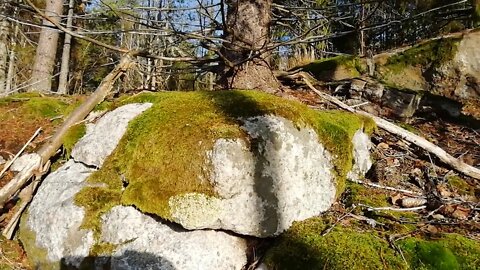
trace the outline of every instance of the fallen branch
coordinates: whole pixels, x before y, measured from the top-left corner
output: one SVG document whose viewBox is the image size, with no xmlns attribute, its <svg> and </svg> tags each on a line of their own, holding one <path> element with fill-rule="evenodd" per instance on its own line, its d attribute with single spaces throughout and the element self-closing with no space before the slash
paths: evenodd
<svg viewBox="0 0 480 270">
<path fill-rule="evenodd" d="M 17 153 L 14 157 L 13 159 L 8 162 L 0 173 L 0 179 L 2 178 L 4 174 L 14 162 L 23 152 L 27 147 L 40 133 L 42 129 L 43 128 L 38 128 L 34 134 L 31 137 L 25 144 Z"/>
<path fill-rule="evenodd" d="M 446 151 L 423 138 L 396 125 L 390 122 L 366 112 L 356 110 L 334 97 L 324 93 L 316 89 L 309 80 L 308 74 L 304 74 L 301 71 L 300 75 L 309 88 L 322 98 L 330 102 L 347 111 L 369 117 L 373 119 L 377 126 L 391 133 L 401 137 L 401 138 L 418 146 L 437 157 L 444 163 L 450 166 L 454 169 L 470 177 L 480 180 L 480 169 L 473 167 L 450 155 Z"/>
<path fill-rule="evenodd" d="M 365 182 L 360 180 L 356 180 L 350 179 L 348 180 L 351 181 L 355 183 L 364 185 L 376 188 L 399 192 L 411 195 L 413 195 L 424 198 L 425 196 L 421 193 L 416 192 L 408 190 L 395 188 L 387 186 L 383 186 L 378 184 Z"/>
<path fill-rule="evenodd" d="M 63 144 L 62 139 L 71 126 L 80 121 L 83 120 L 98 103 L 102 102 L 112 89 L 114 84 L 118 78 L 131 68 L 134 63 L 133 57 L 136 56 L 136 53 L 129 53 L 122 58 L 119 63 L 102 81 L 94 93 L 81 105 L 73 111 L 54 135 L 37 153 L 40 157 L 40 161 L 36 160 L 29 164 L 8 183 L 0 191 L 0 207 L 3 207 L 8 200 L 25 185 L 34 174 L 39 172 Z"/>
<path fill-rule="evenodd" d="M 396 211 L 400 212 L 411 211 L 417 211 L 421 210 L 426 209 L 427 206 L 421 206 L 409 208 L 404 208 L 386 207 L 373 207 L 368 205 L 362 204 L 358 204 L 359 206 L 366 207 L 368 211 Z"/>
</svg>

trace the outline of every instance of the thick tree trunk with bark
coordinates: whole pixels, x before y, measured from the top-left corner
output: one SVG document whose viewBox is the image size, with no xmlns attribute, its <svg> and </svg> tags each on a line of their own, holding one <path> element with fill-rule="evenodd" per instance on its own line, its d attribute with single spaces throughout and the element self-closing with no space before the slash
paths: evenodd
<svg viewBox="0 0 480 270">
<path fill-rule="evenodd" d="M 9 39 L 9 33 L 10 29 L 8 20 L 4 17 L 0 17 L 0 96 L 4 95 L 6 92 L 7 71 L 8 67 L 8 57 L 9 53 L 8 49 Z M 6 3 L 2 3 L 0 6 L 0 14 L 6 14 Z"/>
<path fill-rule="evenodd" d="M 264 48 L 268 44 L 271 20 L 271 8 L 272 0 L 226 0 L 227 7 L 225 37 L 226 40 L 220 52 L 223 59 L 219 76 L 219 84 L 225 88 L 250 89 L 259 89 L 264 91 L 273 92 L 279 89 L 280 85 L 273 74 L 269 65 L 266 60 L 267 54 L 259 54 L 259 51 Z"/>
<path fill-rule="evenodd" d="M 31 85 L 28 91 L 47 92 L 51 92 L 52 80 L 58 41 L 59 31 L 54 29 L 52 23 L 44 19 L 43 22 L 43 27 L 41 30 L 31 76 Z M 60 17 L 63 12 L 63 0 L 46 0 L 46 5 L 45 14 L 58 23 L 60 22 Z"/>
</svg>

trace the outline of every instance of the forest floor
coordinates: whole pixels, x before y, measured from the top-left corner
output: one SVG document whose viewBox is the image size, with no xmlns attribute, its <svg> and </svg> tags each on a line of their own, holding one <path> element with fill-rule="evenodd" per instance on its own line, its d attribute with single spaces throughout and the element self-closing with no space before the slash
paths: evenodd
<svg viewBox="0 0 480 270">
<path fill-rule="evenodd" d="M 379 128 L 372 136 L 374 165 L 361 184 L 350 182 L 342 197 L 326 215 L 336 219 L 339 223 L 359 229 L 363 226 L 372 226 L 380 224 L 377 229 L 398 237 L 418 235 L 427 235 L 434 238 L 441 233 L 458 233 L 472 239 L 480 240 L 480 181 L 457 173 L 424 150 Z M 425 112 L 420 110 L 409 119 L 395 119 L 390 110 L 369 102 L 369 112 L 374 112 L 378 116 L 396 123 L 397 125 L 425 138 L 471 166 L 480 167 L 480 121 L 474 119 L 470 122 L 460 121 L 440 115 L 434 112 Z M 298 89 L 289 93 L 297 99 L 314 108 L 325 109 L 337 109 L 334 105 L 322 100 L 314 93 L 308 90 Z M 426 208 L 413 211 L 402 211 L 408 208 L 414 209 L 422 206 Z M 326 89 L 322 89 L 324 93 L 332 94 Z M 426 200 L 418 199 L 425 196 Z M 363 225 L 359 226 L 359 219 Z"/>
<path fill-rule="evenodd" d="M 456 173 L 423 150 L 401 139 L 382 130 L 378 130 L 372 137 L 374 165 L 367 178 L 358 183 L 350 182 L 344 194 L 326 215 L 336 220 L 344 226 L 361 229 L 362 226 L 376 226 L 377 230 L 387 231 L 396 236 L 422 234 L 435 235 L 442 232 L 455 232 L 480 241 L 480 182 Z M 21 149 L 39 127 L 44 131 L 28 145 L 25 152 L 33 152 L 47 140 L 65 117 L 69 106 L 77 103 L 84 97 L 61 98 L 61 104 L 33 117 L 32 112 L 25 109 L 25 105 L 34 97 L 11 98 L 8 102 L 0 102 L 0 169 Z M 433 142 L 454 156 L 473 166 L 480 167 L 480 128 L 474 125 L 461 124 L 434 114 L 424 113 L 412 116 L 406 123 L 396 120 L 397 124 Z M 9 266 L 13 269 L 32 269 L 19 243 L 1 238 L 0 266 Z M 313 92 L 300 89 L 288 91 L 289 95 L 312 107 L 320 109 L 337 109 L 335 106 L 323 101 Z M 0 230 L 6 225 L 15 207 L 14 201 L 0 212 Z M 423 201 L 407 199 L 417 197 L 407 192 L 427 195 L 428 201 L 425 208 L 415 211 L 396 211 L 426 205 Z M 391 117 L 390 111 L 373 104 L 368 105 L 376 107 L 377 115 L 387 119 Z M 0 179 L 0 187 L 4 186 L 13 176 L 10 171 Z"/>
</svg>

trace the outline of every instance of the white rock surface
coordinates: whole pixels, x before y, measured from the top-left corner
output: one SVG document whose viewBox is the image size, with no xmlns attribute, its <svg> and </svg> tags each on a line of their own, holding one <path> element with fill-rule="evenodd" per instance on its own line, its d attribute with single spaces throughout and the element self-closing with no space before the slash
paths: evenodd
<svg viewBox="0 0 480 270">
<path fill-rule="evenodd" d="M 46 178 L 41 185 L 30 206 L 23 224 L 20 238 L 26 240 L 24 244 L 33 245 L 46 251 L 45 258 L 42 253 L 28 254 L 34 265 L 48 265 L 49 269 L 60 269 L 65 264 L 78 268 L 84 259 L 89 256 L 92 248 L 97 242 L 92 231 L 80 228 L 85 214 L 84 209 L 74 204 L 75 195 L 87 185 L 85 180 L 96 170 L 84 164 L 100 166 L 123 135 L 117 129 L 125 131 L 128 121 L 152 105 L 137 105 L 133 106 L 127 105 L 102 118 L 95 126 L 91 127 L 82 144 L 89 144 L 89 140 L 99 139 L 102 144 L 92 143 L 94 147 L 99 147 L 92 153 L 86 153 L 93 150 L 92 146 L 76 145 L 77 156 L 82 162 L 72 159 Z M 95 269 L 128 269 L 173 269 L 177 270 L 204 269 L 243 269 L 247 262 L 247 247 L 245 239 L 223 232 L 203 230 L 199 231 L 187 231 L 179 226 L 166 225 L 160 221 L 143 214 L 132 207 L 117 206 L 102 217 L 102 232 L 99 240 L 109 243 L 116 244 L 116 248 L 113 253 L 95 258 Z M 31 231 L 35 237 L 35 241 L 29 236 Z M 102 157 L 94 157 L 94 153 L 98 153 Z M 21 237 L 24 232 L 26 238 Z"/>
<path fill-rule="evenodd" d="M 129 122 L 144 111 L 151 107 L 152 103 L 144 103 L 140 104 L 129 104 L 116 109 L 106 114 L 95 124 L 91 124 L 87 125 L 87 131 L 85 136 L 77 143 L 72 151 L 72 156 L 75 160 L 90 166 L 94 166 L 99 168 L 116 147 L 126 131 Z"/>
<path fill-rule="evenodd" d="M 242 269 L 247 262 L 246 252 L 247 248 L 245 240 L 235 236 L 222 232 L 204 230 L 200 231 L 185 231 L 179 228 L 172 228 L 168 225 L 163 224 L 131 207 L 117 206 L 102 217 L 102 240 L 119 246 L 112 255 L 110 269 L 160 269 L 164 270 L 197 269 Z"/>
<path fill-rule="evenodd" d="M 208 228 L 230 230 L 240 234 L 262 237 L 277 235 L 289 228 L 294 221 L 303 220 L 321 213 L 329 208 L 335 199 L 336 191 L 333 173 L 332 157 L 319 142 L 316 133 L 310 128 L 297 129 L 290 121 L 280 117 L 270 116 L 260 116 L 245 120 L 244 128 L 251 138 L 254 146 L 252 152 L 241 139 L 232 140 L 220 139 L 215 143 L 213 151 L 209 154 L 214 170 L 211 181 L 221 199 L 208 197 L 201 194 L 188 194 L 172 197 L 169 202 L 174 220 L 188 229 Z"/>
<path fill-rule="evenodd" d="M 365 175 L 372 166 L 372 162 L 370 157 L 371 141 L 368 135 L 367 135 L 360 130 L 358 130 L 354 135 L 352 142 L 354 150 L 353 155 L 354 161 L 352 170 L 348 173 L 347 177 L 353 180 L 357 180 L 361 177 Z"/>
<path fill-rule="evenodd" d="M 39 166 L 37 165 L 41 163 L 41 156 L 36 153 L 28 153 L 30 154 L 25 154 L 21 156 L 14 161 L 10 167 L 10 170 L 14 172 L 19 172 L 25 169 L 31 168 L 33 166 Z"/>
<path fill-rule="evenodd" d="M 47 258 L 50 262 L 59 262 L 62 258 L 66 258 L 66 262 L 78 267 L 83 257 L 89 256 L 89 250 L 94 243 L 93 232 L 80 229 L 84 215 L 84 209 L 75 205 L 74 200 L 74 196 L 85 186 L 84 181 L 93 171 L 93 170 L 79 163 L 70 160 L 55 172 L 51 174 L 43 181 L 28 210 L 28 218 L 26 222 L 28 229 L 36 234 L 36 246 L 46 249 L 48 253 Z M 30 258 L 35 262 L 36 258 Z"/>
</svg>

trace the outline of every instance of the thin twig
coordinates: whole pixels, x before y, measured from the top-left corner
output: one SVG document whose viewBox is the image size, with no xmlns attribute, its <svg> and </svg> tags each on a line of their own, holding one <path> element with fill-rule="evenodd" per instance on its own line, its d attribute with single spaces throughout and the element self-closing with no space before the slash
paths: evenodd
<svg viewBox="0 0 480 270">
<path fill-rule="evenodd" d="M 427 206 L 423 206 L 408 208 L 403 208 L 385 207 L 373 207 L 368 205 L 362 204 L 358 204 L 359 206 L 366 207 L 368 211 L 396 211 L 400 212 L 411 211 L 416 211 L 426 209 Z"/>
<path fill-rule="evenodd" d="M 13 159 L 8 162 L 0 173 L 0 178 L 2 178 L 4 174 L 14 162 L 23 152 L 27 147 L 40 133 L 42 129 L 43 128 L 38 128 L 36 131 L 27 142 L 18 152 L 14 157 Z"/>
<path fill-rule="evenodd" d="M 403 189 L 393 188 L 395 187 L 383 186 L 378 184 L 366 182 L 359 180 L 348 179 L 351 181 L 355 183 L 364 185 L 377 188 L 404 193 L 417 196 L 423 198 L 425 198 L 425 196 L 421 193 Z"/>
</svg>

